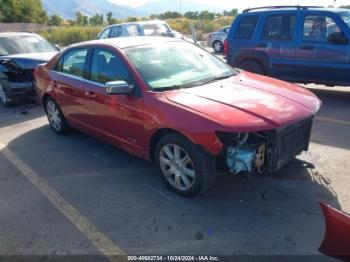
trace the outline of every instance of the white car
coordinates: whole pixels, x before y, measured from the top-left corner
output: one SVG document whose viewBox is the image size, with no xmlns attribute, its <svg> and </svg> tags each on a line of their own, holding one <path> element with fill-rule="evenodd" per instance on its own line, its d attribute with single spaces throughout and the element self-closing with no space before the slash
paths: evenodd
<svg viewBox="0 0 350 262">
<path fill-rule="evenodd" d="M 145 21 L 125 23 L 117 24 L 109 26 L 103 29 L 101 33 L 98 35 L 98 39 L 103 39 L 121 37 L 146 36 L 159 36 L 172 37 L 186 40 L 193 43 L 194 41 L 191 39 L 186 37 L 182 34 L 174 30 L 164 21 L 156 20 L 151 21 Z"/>
</svg>

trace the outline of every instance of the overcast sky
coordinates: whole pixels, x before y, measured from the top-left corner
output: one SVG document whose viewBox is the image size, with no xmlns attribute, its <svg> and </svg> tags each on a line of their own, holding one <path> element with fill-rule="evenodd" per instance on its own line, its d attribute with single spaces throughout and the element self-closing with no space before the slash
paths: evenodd
<svg viewBox="0 0 350 262">
<path fill-rule="evenodd" d="M 234 0 L 214 0 L 216 1 L 211 0 L 182 0 L 182 4 L 185 5 L 187 1 L 202 3 L 211 4 L 215 4 L 215 6 L 221 6 L 228 9 L 238 8 L 239 9 L 243 9 L 249 7 L 254 7 L 272 5 L 319 5 L 326 6 L 331 5 L 335 2 L 332 0 L 316 0 L 318 1 L 312 0 L 263 0 L 265 1 L 257 0 L 246 0 L 242 1 Z M 108 0 L 115 3 L 120 4 L 126 5 L 134 7 L 140 6 L 145 3 L 149 1 L 161 1 L 159 0 Z M 343 5 L 350 5 L 350 0 L 336 0 L 336 6 Z M 180 0 L 172 0 L 176 1 L 180 2 Z"/>
</svg>

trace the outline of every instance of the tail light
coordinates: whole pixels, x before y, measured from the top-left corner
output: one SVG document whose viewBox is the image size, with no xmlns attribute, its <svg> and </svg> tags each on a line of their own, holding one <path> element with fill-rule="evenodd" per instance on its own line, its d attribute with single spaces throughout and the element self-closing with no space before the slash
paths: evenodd
<svg viewBox="0 0 350 262">
<path fill-rule="evenodd" d="M 209 34 L 209 40 L 212 36 L 212 34 Z"/>
<path fill-rule="evenodd" d="M 229 44 L 226 38 L 224 42 L 224 47 L 223 54 L 226 55 L 228 54 L 229 48 Z"/>
</svg>

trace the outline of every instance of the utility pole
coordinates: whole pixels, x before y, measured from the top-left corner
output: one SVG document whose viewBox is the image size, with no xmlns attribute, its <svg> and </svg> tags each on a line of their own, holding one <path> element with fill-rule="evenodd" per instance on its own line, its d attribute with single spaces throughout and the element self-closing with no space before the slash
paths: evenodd
<svg viewBox="0 0 350 262">
<path fill-rule="evenodd" d="M 180 0 L 180 14 L 182 14 L 182 0 Z"/>
</svg>

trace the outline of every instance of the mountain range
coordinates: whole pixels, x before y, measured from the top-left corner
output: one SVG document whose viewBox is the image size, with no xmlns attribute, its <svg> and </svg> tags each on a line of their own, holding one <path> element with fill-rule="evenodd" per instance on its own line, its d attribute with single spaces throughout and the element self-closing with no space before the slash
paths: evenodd
<svg viewBox="0 0 350 262">
<path fill-rule="evenodd" d="M 76 12 L 80 12 L 87 16 L 91 16 L 97 13 L 100 14 L 105 14 L 109 12 L 113 12 L 113 17 L 120 19 L 130 17 L 136 17 L 147 16 L 153 14 L 159 14 L 168 11 L 179 11 L 180 6 L 178 0 L 166 0 L 150 1 L 139 7 L 134 8 L 124 5 L 119 5 L 106 0 L 42 0 L 44 9 L 50 14 L 56 14 L 66 19 L 70 19 L 74 18 Z M 190 0 L 182 0 L 182 12 L 193 11 L 200 11 L 207 10 L 213 12 L 222 12 L 224 8 L 206 4 L 201 4 L 197 2 L 193 2 Z"/>
</svg>

